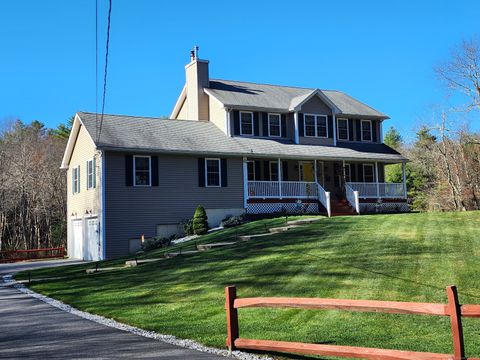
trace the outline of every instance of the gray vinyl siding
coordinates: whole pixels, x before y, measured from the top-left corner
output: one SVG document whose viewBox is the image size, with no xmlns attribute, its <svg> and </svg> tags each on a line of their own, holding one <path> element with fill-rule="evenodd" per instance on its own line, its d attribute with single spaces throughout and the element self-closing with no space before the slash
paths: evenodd
<svg viewBox="0 0 480 360">
<path fill-rule="evenodd" d="M 106 191 L 105 195 L 106 209 L 106 250 L 108 258 L 127 255 L 129 251 L 129 239 L 138 238 L 143 234 L 147 237 L 156 236 L 156 226 L 162 224 L 175 224 L 184 219 L 191 218 L 197 205 L 202 205 L 208 209 L 243 208 L 243 191 L 242 158 L 227 158 L 227 166 L 228 186 L 220 188 L 198 187 L 198 158 L 193 156 L 167 155 L 158 154 L 159 187 L 127 187 L 125 183 L 125 153 L 106 152 Z"/>
</svg>

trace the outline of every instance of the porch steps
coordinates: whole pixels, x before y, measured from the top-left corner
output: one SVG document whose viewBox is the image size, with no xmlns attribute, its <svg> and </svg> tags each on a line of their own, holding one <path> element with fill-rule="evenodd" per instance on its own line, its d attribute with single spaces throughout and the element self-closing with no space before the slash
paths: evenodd
<svg viewBox="0 0 480 360">
<path fill-rule="evenodd" d="M 348 201 L 343 199 L 341 200 L 333 200 L 332 198 L 331 203 L 331 216 L 347 216 L 356 215 L 355 211 L 348 202 Z"/>
</svg>

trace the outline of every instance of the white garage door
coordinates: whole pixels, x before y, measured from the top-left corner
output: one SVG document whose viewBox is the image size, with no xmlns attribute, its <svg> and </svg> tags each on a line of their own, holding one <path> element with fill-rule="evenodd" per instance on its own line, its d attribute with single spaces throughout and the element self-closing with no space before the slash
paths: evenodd
<svg viewBox="0 0 480 360">
<path fill-rule="evenodd" d="M 90 218 L 86 220 L 86 233 L 84 250 L 83 259 L 86 260 L 93 260 L 95 261 L 100 260 L 101 249 L 100 248 L 101 244 L 100 243 L 98 220 L 97 218 Z"/>
<path fill-rule="evenodd" d="M 72 220 L 72 232 L 73 236 L 72 238 L 73 240 L 71 246 L 72 244 L 72 250 L 70 256 L 70 257 L 78 259 L 83 259 L 83 221 L 81 220 Z"/>
</svg>

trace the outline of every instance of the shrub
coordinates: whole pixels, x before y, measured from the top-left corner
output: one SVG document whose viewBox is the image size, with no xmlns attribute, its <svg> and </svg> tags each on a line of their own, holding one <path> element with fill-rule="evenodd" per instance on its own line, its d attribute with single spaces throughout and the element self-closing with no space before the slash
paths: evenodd
<svg viewBox="0 0 480 360">
<path fill-rule="evenodd" d="M 196 209 L 194 214 L 193 223 L 193 230 L 195 234 L 200 235 L 207 233 L 208 229 L 209 229 L 207 219 L 208 221 L 208 218 L 205 210 L 200 204 Z"/>
<path fill-rule="evenodd" d="M 181 224 L 183 231 L 186 236 L 194 235 L 193 224 L 193 219 L 186 219 L 182 221 Z"/>
<path fill-rule="evenodd" d="M 160 248 L 169 246 L 171 243 L 173 237 L 168 238 L 154 237 L 153 238 L 149 238 L 144 241 L 141 247 L 142 251 L 148 251 Z"/>
<path fill-rule="evenodd" d="M 241 225 L 247 222 L 246 216 L 243 213 L 242 215 L 236 216 L 229 216 L 222 220 L 221 225 L 221 226 L 225 228 L 234 227 L 240 225 Z"/>
</svg>

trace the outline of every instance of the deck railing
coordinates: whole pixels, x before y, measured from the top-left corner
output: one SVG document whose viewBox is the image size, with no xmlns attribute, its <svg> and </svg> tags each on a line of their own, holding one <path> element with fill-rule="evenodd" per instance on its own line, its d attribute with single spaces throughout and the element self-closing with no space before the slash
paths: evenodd
<svg viewBox="0 0 480 360">
<path fill-rule="evenodd" d="M 305 198 L 318 198 L 318 191 L 317 184 L 314 182 L 286 181 L 248 181 L 248 196 L 251 198 L 296 198 L 300 199 Z"/>
<path fill-rule="evenodd" d="M 406 198 L 406 194 L 405 187 L 403 183 L 378 183 L 374 182 L 370 183 L 362 182 L 348 182 L 347 185 L 350 186 L 353 191 L 358 191 L 359 198 Z"/>
</svg>

